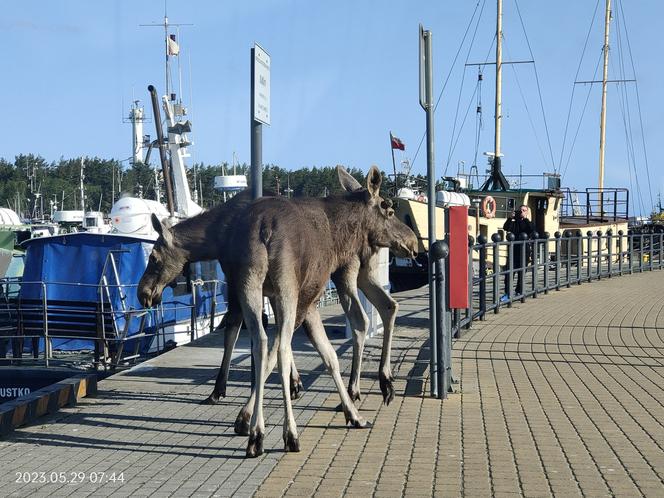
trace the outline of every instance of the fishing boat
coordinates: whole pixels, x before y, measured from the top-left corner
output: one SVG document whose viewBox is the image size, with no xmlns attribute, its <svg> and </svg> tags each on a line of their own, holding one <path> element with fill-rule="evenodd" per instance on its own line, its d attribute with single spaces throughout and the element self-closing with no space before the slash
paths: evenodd
<svg viewBox="0 0 664 498">
<path fill-rule="evenodd" d="M 610 0 L 606 1 L 603 80 L 593 83 L 602 83 L 602 104 L 598 187 L 588 188 L 581 192 L 561 187 L 561 175 L 556 172 L 527 176 L 531 187 L 523 188 L 523 174 L 509 176 L 503 173 L 503 152 L 501 148 L 502 120 L 502 67 L 507 63 L 502 60 L 503 2 L 498 0 L 496 15 L 496 39 L 495 62 L 480 65 L 495 65 L 495 86 L 494 149 L 486 154 L 489 164 L 487 175 L 480 175 L 474 165 L 469 173 L 457 172 L 456 176 L 443 178 L 436 190 L 436 237 L 445 237 L 444 210 L 453 205 L 468 205 L 468 234 L 473 237 L 484 236 L 487 240 L 496 233 L 504 237 L 503 224 L 520 205 L 527 205 L 539 237 L 552 237 L 556 232 L 578 234 L 611 230 L 616 234 L 621 230 L 626 234 L 628 230 L 629 208 L 629 191 L 625 188 L 608 188 L 603 185 L 606 114 L 606 91 L 608 79 L 609 23 L 611 17 Z M 414 230 L 420 242 L 418 256 L 414 261 L 393 258 L 390 265 L 390 279 L 397 289 L 416 287 L 427 283 L 428 255 L 428 199 L 422 195 L 413 195 L 414 181 L 407 172 L 398 174 L 395 167 L 394 176 L 395 214 Z M 427 192 L 426 184 L 420 179 L 415 192 Z M 505 254 L 501 254 L 501 262 L 505 264 Z M 390 132 L 391 148 L 395 149 Z"/>
<path fill-rule="evenodd" d="M 47 364 L 74 359 L 85 366 L 96 368 L 115 367 L 129 363 L 137 358 L 186 343 L 214 329 L 225 312 L 225 291 L 223 275 L 217 262 L 205 262 L 188 265 L 183 274 L 164 291 L 162 303 L 155 309 L 143 309 L 136 296 L 136 287 L 147 265 L 147 260 L 157 236 L 150 220 L 152 213 L 171 224 L 199 213 L 203 209 L 192 199 L 187 179 L 185 162 L 191 129 L 186 107 L 171 87 L 170 60 L 180 52 L 174 25 L 164 16 L 163 23 L 155 25 L 163 28 L 166 54 L 166 89 L 160 103 L 166 116 L 167 130 L 163 133 L 156 88 L 150 87 L 158 139 L 155 144 L 159 149 L 167 200 L 165 207 L 160 201 L 126 196 L 115 201 L 110 212 L 111 230 L 107 233 L 99 216 L 84 214 L 82 223 L 90 222 L 87 231 L 49 234 L 25 241 L 25 267 L 22 278 L 3 281 L 3 310 L 0 314 L 0 341 L 6 345 L 0 357 L 6 358 L 10 351 L 12 362 L 26 357 L 32 361 L 43 361 Z M 132 108 L 134 154 L 140 153 L 136 137 L 143 127 L 136 127 L 143 114 Z M 82 360 L 77 355 L 83 352 L 93 352 Z"/>
</svg>

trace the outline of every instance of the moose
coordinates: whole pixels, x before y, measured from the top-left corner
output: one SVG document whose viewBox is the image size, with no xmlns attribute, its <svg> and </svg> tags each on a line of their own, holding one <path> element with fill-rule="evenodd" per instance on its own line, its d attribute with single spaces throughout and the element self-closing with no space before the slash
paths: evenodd
<svg viewBox="0 0 664 498">
<path fill-rule="evenodd" d="M 335 379 L 346 418 L 356 428 L 367 424 L 358 414 L 350 397 L 343 389 L 336 356 L 327 339 L 315 304 L 329 275 L 335 271 L 347 312 L 351 317 L 364 313 L 356 307 L 356 285 L 368 289 L 368 297 L 383 303 L 386 334 L 381 362 L 381 387 L 386 403 L 393 395 L 389 357 L 389 333 L 394 322 L 390 297 L 382 300 L 370 271 L 371 257 L 379 247 L 389 247 L 400 256 L 413 257 L 417 241 L 412 231 L 395 218 L 390 203 L 379 196 L 381 176 L 373 166 L 367 178 L 367 188 L 358 190 L 359 183 L 339 167 L 340 182 L 349 192 L 341 196 L 322 199 L 303 199 L 263 198 L 250 205 L 240 198 L 224 210 L 218 208 L 166 229 L 156 220 L 155 227 L 160 233 L 138 289 L 139 299 L 147 306 L 158 303 L 164 286 L 179 273 L 186 262 L 216 258 L 220 260 L 229 284 L 229 310 L 225 321 L 227 330 L 225 357 L 234 344 L 240 322 L 238 308 L 254 338 L 253 354 L 256 360 L 257 382 L 251 398 L 238 417 L 236 432 L 245 433 L 251 419 L 250 440 L 246 455 L 255 456 L 262 453 L 264 426 L 262 411 L 263 382 L 278 357 L 282 376 L 286 414 L 284 440 L 287 451 L 298 451 L 299 446 L 290 400 L 289 386 L 292 357 L 290 342 L 293 330 L 301 323 Z M 267 357 L 267 335 L 259 319 L 263 294 L 271 298 L 275 312 L 277 331 L 269 361 Z M 359 380 L 359 364 L 355 359 L 362 353 L 356 333 L 354 370 Z M 211 398 L 219 394 L 219 379 Z M 221 368 L 220 378 L 228 373 Z M 367 330 L 361 323 L 356 329 Z M 348 390 L 353 393 L 353 381 Z"/>
</svg>

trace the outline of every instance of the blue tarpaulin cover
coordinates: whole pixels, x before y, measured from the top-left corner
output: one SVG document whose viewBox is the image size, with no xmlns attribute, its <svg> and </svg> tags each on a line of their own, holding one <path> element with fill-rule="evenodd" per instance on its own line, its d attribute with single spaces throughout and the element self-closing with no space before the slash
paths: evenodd
<svg viewBox="0 0 664 498">
<path fill-rule="evenodd" d="M 100 282 L 104 270 L 109 286 L 111 307 L 115 311 L 123 310 L 122 299 L 126 310 L 141 309 L 136 293 L 136 287 L 146 267 L 148 258 L 153 244 L 152 240 L 113 234 L 75 233 L 58 236 L 32 239 L 23 243 L 26 248 L 25 268 L 19 297 L 22 302 L 43 299 L 45 285 L 47 301 L 100 303 Z M 163 293 L 163 323 L 167 324 L 190 319 L 191 292 L 179 292 L 176 297 L 172 288 L 166 287 Z M 212 297 L 212 288 L 208 287 L 195 287 L 198 316 L 209 314 Z M 53 339 L 53 349 L 92 349 L 92 341 Z M 218 263 L 214 265 L 213 274 L 202 275 L 202 264 L 192 265 L 192 279 L 224 279 Z M 217 312 L 225 312 L 225 285 L 217 287 Z M 143 331 L 149 332 L 155 328 L 156 312 L 150 312 Z M 129 336 L 139 332 L 139 319 L 130 321 Z M 116 313 L 117 327 L 122 330 L 125 325 L 123 313 Z M 108 258 L 112 250 L 117 270 L 117 279 Z M 104 302 L 109 304 L 108 296 L 104 295 Z M 114 287 L 120 283 L 124 287 Z"/>
</svg>

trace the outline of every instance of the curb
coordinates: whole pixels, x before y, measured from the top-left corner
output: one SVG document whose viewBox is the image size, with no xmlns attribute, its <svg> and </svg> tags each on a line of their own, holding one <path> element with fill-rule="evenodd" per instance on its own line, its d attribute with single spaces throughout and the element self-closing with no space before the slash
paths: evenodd
<svg viewBox="0 0 664 498">
<path fill-rule="evenodd" d="M 43 415 L 56 413 L 62 407 L 75 405 L 83 397 L 96 394 L 97 390 L 97 377 L 93 374 L 83 374 L 71 377 L 33 392 L 26 396 L 0 404 L 0 437 L 8 435 L 16 428 L 31 423 Z"/>
</svg>

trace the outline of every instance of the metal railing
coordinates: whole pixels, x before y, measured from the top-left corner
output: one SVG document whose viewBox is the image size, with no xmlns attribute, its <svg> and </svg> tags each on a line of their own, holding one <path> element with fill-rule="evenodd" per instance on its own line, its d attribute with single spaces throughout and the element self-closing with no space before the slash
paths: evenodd
<svg viewBox="0 0 664 498">
<path fill-rule="evenodd" d="M 470 274 L 469 297 L 469 309 L 452 311 L 452 332 L 456 338 L 472 326 L 473 320 L 483 320 L 488 312 L 499 313 L 501 308 L 510 308 L 515 301 L 525 302 L 527 298 L 534 298 L 562 288 L 612 277 L 664 268 L 664 233 L 613 233 L 610 228 L 606 233 L 601 231 L 581 233 L 581 230 L 568 230 L 555 233 L 554 237 L 539 237 L 515 239 L 512 233 L 505 240 L 498 234 L 494 234 L 489 241 L 481 235 L 469 247 Z"/>
<path fill-rule="evenodd" d="M 438 321 L 435 336 L 431 338 L 431 382 L 437 384 L 437 390 L 432 389 L 432 397 L 445 398 L 453 383 L 451 352 L 452 342 L 449 337 L 459 338 L 471 328 L 474 320 L 485 320 L 487 313 L 499 313 L 502 308 L 509 308 L 517 301 L 525 302 L 529 298 L 537 298 L 550 292 L 598 280 L 662 269 L 664 265 L 664 230 L 649 230 L 641 232 L 587 231 L 584 235 L 579 229 L 556 232 L 552 238 L 546 233 L 541 237 L 537 234 L 516 239 L 510 232 L 505 239 L 496 232 L 489 241 L 481 234 L 476 242 L 470 237 L 469 250 L 468 309 L 451 309 L 443 297 L 438 303 Z M 430 256 L 437 261 L 435 281 L 441 297 L 448 293 L 450 284 L 444 266 L 447 248 L 443 250 L 434 248 Z"/>
<path fill-rule="evenodd" d="M 587 224 L 593 221 L 601 220 L 604 221 L 623 221 L 628 219 L 629 215 L 629 193 L 628 189 L 622 188 L 588 188 L 583 191 L 573 191 L 568 188 L 563 190 L 563 199 L 561 207 L 561 217 L 567 220 L 576 220 Z"/>
<path fill-rule="evenodd" d="M 174 323 L 166 320 L 166 316 L 175 316 L 177 321 L 190 323 L 192 337 L 197 338 L 200 331 L 208 327 L 211 333 L 216 324 L 215 318 L 220 303 L 218 290 L 222 282 L 217 280 L 197 280 L 192 282 L 193 287 L 209 286 L 212 292 L 197 296 L 194 291 L 191 303 L 184 303 L 175 298 L 173 302 L 147 309 L 122 306 L 119 310 L 111 308 L 107 298 L 116 291 L 122 296 L 136 292 L 137 284 L 99 285 L 58 282 L 30 281 L 14 279 L 0 279 L 0 365 L 17 365 L 24 364 L 49 366 L 74 363 L 96 369 L 115 368 L 141 358 L 160 353 L 169 348 L 167 341 Z M 88 288 L 99 297 L 94 302 L 58 300 L 51 297 L 58 287 L 61 292 L 64 287 Z M 85 342 L 76 352 L 66 351 L 53 351 L 52 340 L 79 340 Z M 33 290 L 31 299 L 21 298 L 21 287 L 36 286 L 39 292 Z M 133 352 L 126 354 L 125 346 L 130 343 Z M 28 356 L 25 355 L 25 341 L 29 341 Z M 203 306 L 198 301 L 201 297 L 207 301 Z M 205 311 L 199 313 L 201 306 Z"/>
</svg>

